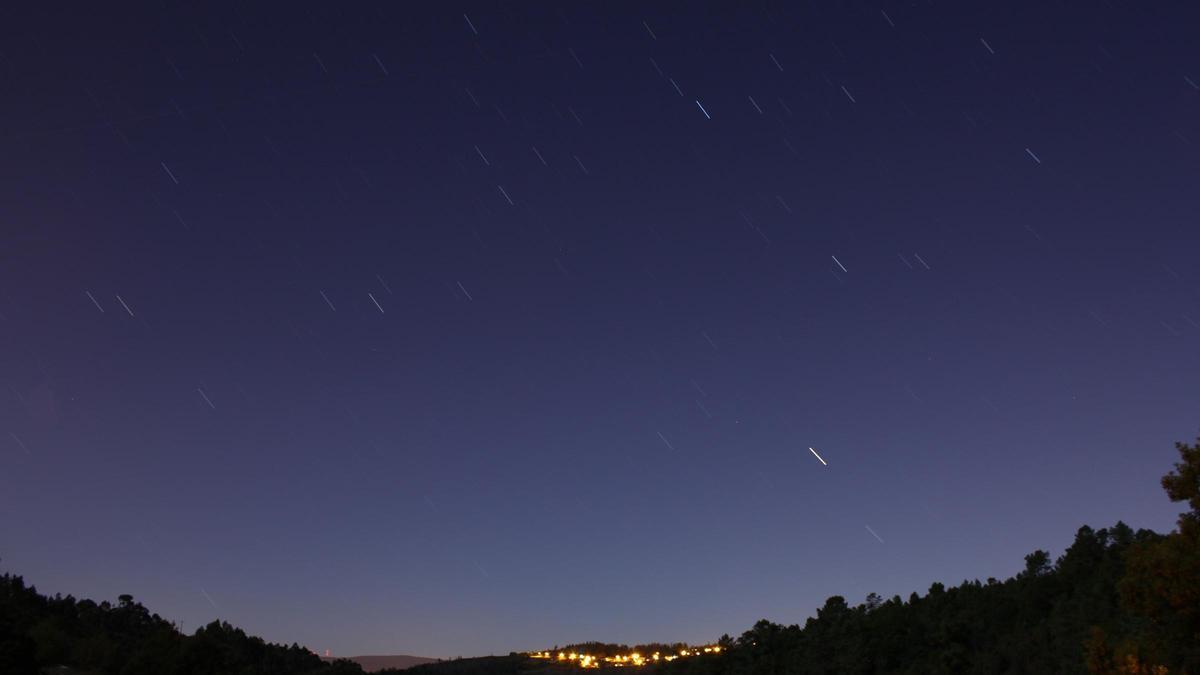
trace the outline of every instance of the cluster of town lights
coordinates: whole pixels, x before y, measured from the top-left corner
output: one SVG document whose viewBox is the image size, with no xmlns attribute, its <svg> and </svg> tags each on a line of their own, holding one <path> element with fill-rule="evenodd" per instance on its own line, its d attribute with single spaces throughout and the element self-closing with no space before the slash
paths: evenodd
<svg viewBox="0 0 1200 675">
<path fill-rule="evenodd" d="M 670 654 L 664 655 L 656 652 L 648 656 L 635 652 L 625 655 L 603 656 L 595 656 L 571 652 L 561 652 L 553 653 L 549 651 L 534 652 L 530 654 L 531 658 L 554 660 L 561 662 L 574 664 L 582 668 L 599 668 L 602 663 L 613 667 L 630 666 L 640 666 L 661 661 L 671 661 L 677 658 L 698 655 L 705 653 L 719 653 L 722 648 L 718 646 L 707 646 L 680 650 L 678 654 Z"/>
</svg>

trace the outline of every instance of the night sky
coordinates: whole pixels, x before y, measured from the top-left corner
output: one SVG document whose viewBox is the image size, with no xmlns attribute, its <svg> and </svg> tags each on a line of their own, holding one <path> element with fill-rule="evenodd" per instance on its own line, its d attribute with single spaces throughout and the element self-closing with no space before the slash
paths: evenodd
<svg viewBox="0 0 1200 675">
<path fill-rule="evenodd" d="M 1157 482 L 1200 427 L 1200 221 L 1200 7 L 1190 2 L 933 3 L 586 3 L 297 5 L 163 3 L 138 11 L 86 5 L 0 10 L 0 566 L 47 591 L 108 600 L 126 592 L 189 632 L 218 617 L 268 639 L 342 654 L 481 655 L 582 641 L 710 641 L 764 619 L 800 624 L 828 597 L 925 593 L 931 582 L 1012 576 L 1036 547 L 1059 554 L 1082 523 L 1171 529 L 1176 512 Z"/>
</svg>

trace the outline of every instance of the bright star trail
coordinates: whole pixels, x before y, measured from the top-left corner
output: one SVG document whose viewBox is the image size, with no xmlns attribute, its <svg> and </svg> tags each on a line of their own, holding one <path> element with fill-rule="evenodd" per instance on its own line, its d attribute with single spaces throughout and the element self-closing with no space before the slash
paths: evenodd
<svg viewBox="0 0 1200 675">
<path fill-rule="evenodd" d="M 820 456 L 814 448 L 810 447 L 809 449 L 812 454 L 822 463 L 820 464 L 827 466 L 827 462 Z"/>
</svg>

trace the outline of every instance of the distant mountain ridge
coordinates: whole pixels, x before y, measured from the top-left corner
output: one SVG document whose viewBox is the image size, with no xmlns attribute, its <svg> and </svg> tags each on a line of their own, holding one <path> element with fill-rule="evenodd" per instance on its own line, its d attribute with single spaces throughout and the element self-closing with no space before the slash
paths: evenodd
<svg viewBox="0 0 1200 675">
<path fill-rule="evenodd" d="M 404 669 L 423 664 L 437 662 L 439 659 L 407 655 L 360 655 L 362 656 L 338 657 L 322 657 L 323 661 L 331 662 L 338 659 L 344 659 L 352 661 L 360 665 L 364 672 L 374 672 L 385 669 Z"/>
</svg>

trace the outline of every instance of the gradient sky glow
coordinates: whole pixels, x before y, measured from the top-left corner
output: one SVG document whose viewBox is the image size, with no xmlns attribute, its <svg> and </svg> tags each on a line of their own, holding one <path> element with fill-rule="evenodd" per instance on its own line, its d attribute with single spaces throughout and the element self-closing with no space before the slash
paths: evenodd
<svg viewBox="0 0 1200 675">
<path fill-rule="evenodd" d="M 924 593 L 931 582 L 1012 576 L 1035 547 L 1059 554 L 1082 523 L 1171 529 L 1176 512 L 1157 484 L 1176 457 L 1172 444 L 1200 431 L 1200 296 L 1197 188 L 1200 183 L 1200 7 L 1193 3 L 773 3 L 719 11 L 714 4 L 316 4 L 174 3 L 140 11 L 93 6 L 0 10 L 0 562 L 44 591 L 110 600 L 126 592 L 189 631 L 218 617 L 272 640 L 346 654 L 482 655 L 577 641 L 709 641 L 763 619 L 800 624 L 828 597 Z"/>
</svg>

